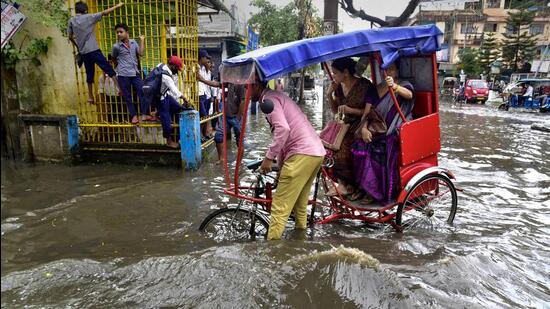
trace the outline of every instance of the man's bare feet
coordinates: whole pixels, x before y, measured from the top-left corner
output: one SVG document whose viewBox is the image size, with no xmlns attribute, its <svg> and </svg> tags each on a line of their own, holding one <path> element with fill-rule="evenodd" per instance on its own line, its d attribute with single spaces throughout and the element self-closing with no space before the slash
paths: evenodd
<svg viewBox="0 0 550 309">
<path fill-rule="evenodd" d="M 171 148 L 177 149 L 179 147 L 179 143 L 174 141 L 171 139 L 167 139 L 167 143 L 166 145 Z"/>
<path fill-rule="evenodd" d="M 137 115 L 135 116 L 133 116 L 131 120 L 132 125 L 133 124 L 137 124 L 139 123 L 139 119 Z"/>
<path fill-rule="evenodd" d="M 142 115 L 141 117 L 141 121 L 155 121 L 155 117 L 148 115 Z"/>
</svg>

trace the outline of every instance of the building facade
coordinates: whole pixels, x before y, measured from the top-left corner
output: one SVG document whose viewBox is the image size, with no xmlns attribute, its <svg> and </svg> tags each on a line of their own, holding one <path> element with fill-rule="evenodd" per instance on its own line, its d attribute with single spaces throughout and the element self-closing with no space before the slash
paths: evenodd
<svg viewBox="0 0 550 309">
<path fill-rule="evenodd" d="M 410 24 L 415 25 L 435 23 L 444 33 L 444 44 L 443 49 L 438 55 L 441 69 L 448 71 L 454 69 L 458 59 L 459 51 L 464 48 L 478 48 L 482 46 L 484 37 L 489 33 L 494 33 L 497 40 L 501 41 L 506 33 L 514 30 L 507 27 L 506 18 L 510 11 L 514 11 L 511 0 L 445 0 L 443 1 L 421 1 L 418 13 L 411 19 Z M 546 48 L 550 42 L 550 6 L 544 7 L 534 7 L 529 9 L 536 12 L 534 21 L 529 29 L 524 30 L 537 36 L 537 53 L 536 60 L 550 53 L 550 49 Z"/>
</svg>

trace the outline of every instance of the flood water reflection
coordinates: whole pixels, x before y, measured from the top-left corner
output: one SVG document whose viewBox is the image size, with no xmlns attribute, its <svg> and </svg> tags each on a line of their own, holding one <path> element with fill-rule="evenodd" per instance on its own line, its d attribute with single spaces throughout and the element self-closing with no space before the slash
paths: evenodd
<svg viewBox="0 0 550 309">
<path fill-rule="evenodd" d="M 354 308 L 359 307 L 410 308 L 442 307 L 447 308 L 543 308 L 550 303 L 550 185 L 549 134 L 530 130 L 531 122 L 550 121 L 545 115 L 501 111 L 482 106 L 453 106 L 444 103 L 441 108 L 442 142 L 440 165 L 453 171 L 461 190 L 454 230 L 401 234 L 350 223 L 318 226 L 304 238 L 296 237 L 278 242 L 215 243 L 195 232 L 201 220 L 217 205 L 236 202 L 222 195 L 223 175 L 219 166 L 209 162 L 195 175 L 168 168 L 148 168 L 118 165 L 86 165 L 72 166 L 2 162 L 1 235 L 2 307 L 80 308 L 91 307 L 132 307 L 239 308 L 272 307 Z M 250 115 L 246 157 L 261 158 L 270 140 L 268 127 L 262 115 Z M 305 107 L 318 130 L 321 122 L 320 104 L 311 104 Z"/>
</svg>

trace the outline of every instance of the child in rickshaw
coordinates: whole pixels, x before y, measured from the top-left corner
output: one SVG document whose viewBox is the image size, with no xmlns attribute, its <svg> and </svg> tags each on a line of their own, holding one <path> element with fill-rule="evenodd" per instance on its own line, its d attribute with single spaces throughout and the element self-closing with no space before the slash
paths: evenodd
<svg viewBox="0 0 550 309">
<path fill-rule="evenodd" d="M 374 135 L 369 129 L 369 124 L 365 119 L 370 112 L 371 106 L 367 105 L 365 109 L 361 126 L 357 132 L 358 137 L 355 141 L 352 148 L 355 179 L 360 187 L 368 196 L 361 201 L 368 204 L 374 200 L 385 203 L 390 201 L 399 188 L 398 158 L 399 140 L 396 130 L 404 123 L 397 111 L 388 90 L 391 87 L 407 120 L 412 119 L 412 112 L 414 101 L 414 89 L 411 83 L 398 80 L 398 64 L 393 63 L 387 70 L 387 79 L 376 87 L 378 97 L 372 105 L 377 113 L 385 122 L 387 130 L 385 134 Z"/>
</svg>

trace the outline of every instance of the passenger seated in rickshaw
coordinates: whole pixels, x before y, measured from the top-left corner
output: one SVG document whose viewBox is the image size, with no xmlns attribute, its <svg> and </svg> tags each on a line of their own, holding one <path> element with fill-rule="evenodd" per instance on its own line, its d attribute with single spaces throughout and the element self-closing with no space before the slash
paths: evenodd
<svg viewBox="0 0 550 309">
<path fill-rule="evenodd" d="M 370 107 L 365 108 L 364 118 L 357 133 L 357 137 L 352 147 L 353 159 L 356 181 L 360 187 L 367 195 L 363 202 L 368 203 L 374 200 L 385 203 L 390 201 L 399 190 L 398 161 L 399 146 L 398 129 L 403 122 L 397 110 L 389 93 L 389 87 L 392 88 L 403 113 L 408 120 L 412 120 L 412 111 L 414 103 L 414 89 L 411 83 L 404 81 L 398 81 L 398 65 L 394 63 L 387 70 L 388 75 L 385 81 L 377 86 L 378 99 L 372 105 L 385 122 L 387 128 L 387 132 L 374 136 L 368 128 L 368 124 L 365 119 L 370 111 Z"/>
<path fill-rule="evenodd" d="M 338 179 L 338 184 L 337 188 L 332 188 L 326 195 L 333 196 L 339 193 L 352 199 L 355 199 L 356 189 L 351 149 L 354 139 L 354 133 L 357 129 L 366 105 L 370 105 L 376 96 L 375 86 L 368 79 L 356 76 L 356 61 L 348 57 L 333 60 L 331 65 L 333 72 L 334 81 L 328 92 L 329 102 L 333 113 L 341 113 L 345 114 L 344 122 L 350 126 L 346 133 L 341 144 L 333 156 L 334 162 L 334 176 Z"/>
</svg>

